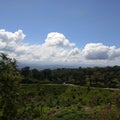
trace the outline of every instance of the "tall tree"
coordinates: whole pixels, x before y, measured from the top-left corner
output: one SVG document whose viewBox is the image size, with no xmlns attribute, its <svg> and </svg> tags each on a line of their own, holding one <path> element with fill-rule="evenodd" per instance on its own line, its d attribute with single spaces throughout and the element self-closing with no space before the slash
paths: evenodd
<svg viewBox="0 0 120 120">
<path fill-rule="evenodd" d="M 8 56 L 2 53 L 0 53 L 0 107 L 2 114 L 1 116 L 0 116 L 2 120 L 16 120 L 17 118 L 16 119 L 17 112 L 19 92 L 19 85 L 20 75 L 16 67 L 16 60 L 14 59 L 9 58 Z"/>
</svg>

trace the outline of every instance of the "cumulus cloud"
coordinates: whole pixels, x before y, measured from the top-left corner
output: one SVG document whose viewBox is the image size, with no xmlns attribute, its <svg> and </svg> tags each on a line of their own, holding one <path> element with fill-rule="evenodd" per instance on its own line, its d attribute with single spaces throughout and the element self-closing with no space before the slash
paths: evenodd
<svg viewBox="0 0 120 120">
<path fill-rule="evenodd" d="M 80 51 L 78 48 L 76 48 L 72 49 L 69 53 L 69 56 L 74 56 L 79 55 Z"/>
<path fill-rule="evenodd" d="M 25 33 L 24 35 L 22 30 L 19 30 L 13 33 L 11 32 L 6 31 L 3 29 L 1 29 L 0 32 L 0 39 L 4 42 L 12 42 L 10 41 L 14 42 L 13 41 L 17 43 L 21 42 L 24 38 L 25 37 Z"/>
<path fill-rule="evenodd" d="M 108 59 L 109 56 L 108 55 L 109 47 L 104 45 L 101 43 L 90 43 L 86 45 L 83 50 L 84 56 L 88 59 L 94 59 L 92 60 L 97 59 Z"/>
<path fill-rule="evenodd" d="M 3 43 L 1 39 L 0 41 L 0 49 L 1 49 L 5 48 L 6 44 L 4 41 Z"/>
<path fill-rule="evenodd" d="M 119 57 L 120 57 L 120 48 L 118 48 L 115 46 L 111 46 L 109 52 L 109 58 L 112 59 Z"/>
<path fill-rule="evenodd" d="M 23 41 L 25 37 L 25 35 L 22 30 L 19 30 L 15 32 L 9 32 L 5 30 L 0 30 L 0 52 L 4 52 L 10 55 L 11 57 L 15 57 L 18 61 L 23 62 L 29 62 L 33 63 L 37 62 L 38 63 L 42 61 L 50 63 L 58 62 L 60 63 L 65 61 L 65 57 L 66 59 L 68 55 L 69 56 L 73 54 L 77 54 L 76 50 L 74 50 L 74 48 L 70 48 L 76 45 L 75 44 L 70 42 L 63 34 L 55 32 L 52 32 L 47 35 L 47 38 L 46 38 L 44 43 L 42 44 L 33 45 L 25 44 Z M 73 51 L 71 50 L 73 49 Z"/>
<path fill-rule="evenodd" d="M 75 43 L 70 42 L 63 34 L 56 32 L 52 32 L 48 34 L 43 44 L 35 44 L 31 45 L 24 43 L 25 34 L 24 34 L 22 30 L 19 30 L 15 32 L 10 32 L 2 29 L 1 31 L 0 29 L 0 52 L 4 52 L 8 54 L 9 54 L 10 57 L 12 57 L 16 58 L 19 62 L 26 63 L 34 63 L 39 64 L 45 62 L 43 63 L 52 64 L 56 63 L 65 64 L 67 63 L 72 64 L 85 64 L 97 63 L 98 59 L 99 61 L 99 63 L 104 64 L 106 61 L 110 63 L 108 64 L 112 64 L 115 62 L 115 58 L 116 58 L 116 62 L 117 64 L 120 62 L 118 62 L 120 58 L 120 48 L 118 48 L 115 46 L 107 46 L 101 43 L 90 43 L 86 44 L 84 48 L 81 50 L 80 48 L 76 47 Z"/>
<path fill-rule="evenodd" d="M 46 40 L 45 41 L 45 45 L 50 46 L 67 46 L 72 47 L 70 46 L 75 46 L 75 43 L 68 42 L 70 41 L 67 39 L 66 38 L 63 34 L 56 32 L 52 32 L 48 34 Z"/>
<path fill-rule="evenodd" d="M 120 48 L 116 48 L 115 46 L 108 46 L 104 45 L 101 43 L 89 43 L 88 45 L 87 43 L 83 50 L 83 53 L 86 59 L 93 60 L 104 60 L 111 59 L 115 59 L 115 58 L 120 56 Z"/>
<path fill-rule="evenodd" d="M 15 51 L 15 50 L 18 46 L 22 44 L 22 40 L 24 39 L 25 35 L 24 35 L 22 30 L 19 30 L 13 33 L 11 32 L 6 31 L 3 29 L 1 30 L 0 31 L 0 49 L 3 49 L 5 51 Z"/>
</svg>

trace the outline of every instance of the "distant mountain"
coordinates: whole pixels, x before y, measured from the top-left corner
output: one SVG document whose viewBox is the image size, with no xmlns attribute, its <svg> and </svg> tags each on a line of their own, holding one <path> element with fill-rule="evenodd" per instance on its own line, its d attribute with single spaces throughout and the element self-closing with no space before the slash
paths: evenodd
<svg viewBox="0 0 120 120">
<path fill-rule="evenodd" d="M 25 64 L 25 63 L 23 64 L 23 63 L 18 63 L 18 68 L 23 68 L 23 67 L 29 66 L 32 69 L 36 68 L 36 69 L 43 70 L 43 69 L 57 69 L 57 68 L 78 68 L 81 67 L 80 65 L 59 65 L 59 64 L 54 64 L 54 65 L 53 64 L 39 64 L 38 66 L 37 64 Z M 83 67 L 83 66 L 82 67 Z"/>
<path fill-rule="evenodd" d="M 39 70 L 47 69 L 51 69 L 64 68 L 76 68 L 83 67 L 81 68 L 91 67 L 95 67 L 98 65 L 93 65 L 81 64 L 83 65 L 79 64 L 80 65 L 76 64 L 68 64 L 64 65 L 60 64 L 34 64 L 22 63 L 18 63 L 18 68 L 22 68 L 28 66 L 31 68 L 29 69 L 34 69 L 35 68 Z M 99 65 L 99 67 L 104 67 L 106 66 Z"/>
</svg>

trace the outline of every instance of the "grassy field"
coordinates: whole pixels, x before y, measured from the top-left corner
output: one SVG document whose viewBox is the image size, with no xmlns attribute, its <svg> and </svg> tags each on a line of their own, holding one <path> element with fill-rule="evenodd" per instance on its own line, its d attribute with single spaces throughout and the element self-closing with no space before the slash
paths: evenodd
<svg viewBox="0 0 120 120">
<path fill-rule="evenodd" d="M 19 113 L 20 119 L 27 120 L 119 120 L 120 118 L 120 111 L 119 113 L 120 107 L 120 90 L 108 89 L 96 88 L 91 88 L 75 86 L 63 85 L 45 85 L 33 84 L 27 85 L 29 84 L 23 84 L 21 88 L 22 99 L 21 106 L 19 109 Z"/>
</svg>

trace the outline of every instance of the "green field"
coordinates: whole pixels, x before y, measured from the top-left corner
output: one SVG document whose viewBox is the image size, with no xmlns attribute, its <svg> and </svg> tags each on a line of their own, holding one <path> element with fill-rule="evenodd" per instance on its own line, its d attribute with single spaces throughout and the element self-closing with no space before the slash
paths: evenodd
<svg viewBox="0 0 120 120">
<path fill-rule="evenodd" d="M 21 103 L 21 107 L 19 107 L 18 114 L 18 119 L 27 120 L 77 120 L 119 120 L 120 118 L 120 111 L 119 113 L 120 107 L 120 90 L 116 90 L 97 88 L 91 88 L 89 89 L 86 87 L 63 85 L 45 85 L 33 84 L 27 85 L 29 84 L 25 84 L 21 86 L 21 98 L 22 96 Z"/>
</svg>

